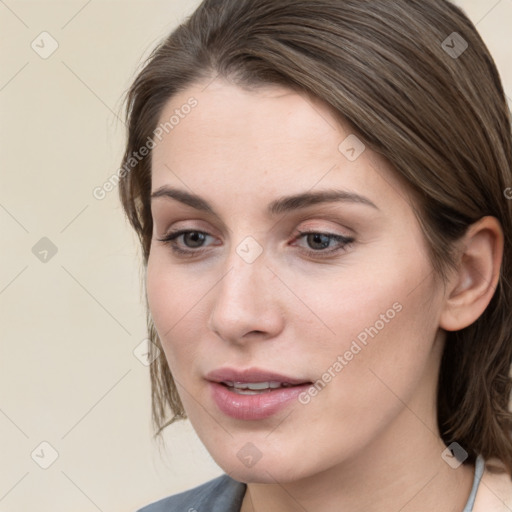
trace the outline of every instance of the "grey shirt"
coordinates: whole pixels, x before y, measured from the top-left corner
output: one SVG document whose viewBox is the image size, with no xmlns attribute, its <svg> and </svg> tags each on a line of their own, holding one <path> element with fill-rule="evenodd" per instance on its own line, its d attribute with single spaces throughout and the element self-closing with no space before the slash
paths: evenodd
<svg viewBox="0 0 512 512">
<path fill-rule="evenodd" d="M 165 498 L 136 511 L 138 512 L 240 512 L 242 502 L 246 489 L 246 484 L 234 480 L 227 475 L 223 475 L 192 489 L 170 497 Z M 484 459 L 480 456 L 476 459 L 474 479 L 472 489 L 467 503 L 462 512 L 472 512 L 477 491 L 484 469 Z"/>
</svg>

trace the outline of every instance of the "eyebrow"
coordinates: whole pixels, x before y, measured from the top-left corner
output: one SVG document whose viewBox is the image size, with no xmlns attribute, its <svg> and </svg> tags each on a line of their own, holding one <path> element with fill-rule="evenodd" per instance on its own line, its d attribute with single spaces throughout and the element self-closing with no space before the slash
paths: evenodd
<svg viewBox="0 0 512 512">
<path fill-rule="evenodd" d="M 279 198 L 268 205 L 267 212 L 269 216 L 276 216 L 284 213 L 306 208 L 314 205 L 335 202 L 342 202 L 358 204 L 369 206 L 377 210 L 380 210 L 372 201 L 365 197 L 352 192 L 341 190 L 323 190 L 325 191 L 307 192 Z M 217 215 L 211 205 L 205 200 L 199 196 L 183 190 L 163 186 L 151 194 L 151 199 L 162 198 L 168 198 L 173 199 L 198 210 Z"/>
</svg>

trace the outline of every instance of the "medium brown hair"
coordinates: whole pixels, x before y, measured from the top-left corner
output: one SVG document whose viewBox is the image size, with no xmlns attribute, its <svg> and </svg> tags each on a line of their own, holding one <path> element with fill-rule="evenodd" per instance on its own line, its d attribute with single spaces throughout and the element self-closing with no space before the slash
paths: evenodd
<svg viewBox="0 0 512 512">
<path fill-rule="evenodd" d="M 122 167 L 153 135 L 163 108 L 170 98 L 198 82 L 223 77 L 247 87 L 269 84 L 282 85 L 308 93 L 328 104 L 336 115 L 349 122 L 368 146 L 388 160 L 417 196 L 416 213 L 427 241 L 435 274 L 445 280 L 447 270 L 455 264 L 453 249 L 472 223 L 487 215 L 498 218 L 505 234 L 505 250 L 498 284 L 489 306 L 477 321 L 463 330 L 447 333 L 438 386 L 438 424 L 444 443 L 458 442 L 469 454 L 468 462 L 474 462 L 476 455 L 500 458 L 512 475 L 512 416 L 508 408 L 512 384 L 509 374 L 512 358 L 512 259 L 512 203 L 503 192 L 512 186 L 512 141 L 510 116 L 499 74 L 492 58 L 473 24 L 460 9 L 445 0 L 205 0 L 185 23 L 178 27 L 152 52 L 127 94 L 128 139 Z M 140 159 L 120 182 L 120 196 L 128 218 L 140 238 L 145 266 L 148 260 L 153 229 L 150 203 L 151 181 L 151 158 Z M 162 349 L 151 367 L 153 425 L 158 436 L 163 428 L 186 415 Z M 148 312 L 149 337 L 161 350 L 161 344 Z"/>
</svg>

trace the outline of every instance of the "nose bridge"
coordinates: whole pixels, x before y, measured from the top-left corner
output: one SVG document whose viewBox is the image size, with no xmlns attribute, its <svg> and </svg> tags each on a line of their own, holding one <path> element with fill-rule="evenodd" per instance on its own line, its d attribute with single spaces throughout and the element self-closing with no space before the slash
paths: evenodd
<svg viewBox="0 0 512 512">
<path fill-rule="evenodd" d="M 253 249 L 247 246 L 246 242 L 242 242 L 241 244 L 232 250 L 227 263 L 227 272 L 224 278 L 219 285 L 219 292 L 217 300 L 218 305 L 222 304 L 228 306 L 231 311 L 235 311 L 239 309 L 245 311 L 248 318 L 250 313 L 261 309 L 261 304 L 264 300 L 265 290 L 264 284 L 267 279 L 270 272 L 266 267 L 263 253 L 256 257 Z"/>
<path fill-rule="evenodd" d="M 271 335 L 275 335 L 281 327 L 280 311 L 277 305 L 277 297 L 274 290 L 270 290 L 270 279 L 274 276 L 268 268 L 263 248 L 253 237 L 248 237 L 232 249 L 226 261 L 226 270 L 217 288 L 210 318 L 209 327 L 224 339 L 241 340 L 245 334 L 255 331 Z"/>
<path fill-rule="evenodd" d="M 267 258 L 263 245 L 252 236 L 246 236 L 236 245 L 232 247 L 226 261 L 227 274 L 220 284 L 222 293 L 226 292 L 229 298 L 236 299 L 243 303 L 245 299 L 249 300 L 255 304 L 265 291 L 261 286 L 271 273 L 266 266 Z"/>
</svg>

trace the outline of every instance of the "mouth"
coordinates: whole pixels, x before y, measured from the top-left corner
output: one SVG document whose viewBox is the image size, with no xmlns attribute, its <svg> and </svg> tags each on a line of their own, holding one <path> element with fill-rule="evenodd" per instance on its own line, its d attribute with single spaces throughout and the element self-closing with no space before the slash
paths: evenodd
<svg viewBox="0 0 512 512">
<path fill-rule="evenodd" d="M 239 370 L 231 368 L 222 368 L 206 374 L 206 378 L 210 384 L 211 398 L 222 413 L 238 420 L 262 420 L 270 417 L 297 403 L 298 396 L 305 391 L 313 384 L 311 380 L 292 377 L 265 370 L 254 368 Z"/>
</svg>

